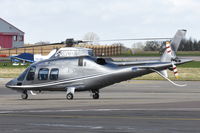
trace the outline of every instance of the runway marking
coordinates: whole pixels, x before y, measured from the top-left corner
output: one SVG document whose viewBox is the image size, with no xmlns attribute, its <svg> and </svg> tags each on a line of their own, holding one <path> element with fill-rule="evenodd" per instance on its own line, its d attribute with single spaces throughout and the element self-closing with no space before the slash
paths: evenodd
<svg viewBox="0 0 200 133">
<path fill-rule="evenodd" d="M 118 108 L 111 109 L 113 108 L 109 109 L 103 108 L 101 110 L 101 108 L 99 109 L 68 109 L 68 110 L 63 109 L 57 110 L 59 109 L 45 110 L 14 110 L 16 111 L 10 110 L 0 111 L 0 114 L 17 113 L 43 113 L 60 112 L 89 112 L 87 111 L 96 112 L 103 112 L 108 111 L 106 112 L 113 111 L 141 111 L 139 110 L 144 111 L 142 110 L 149 111 L 200 111 L 200 108 L 151 108 L 153 109 L 149 108 L 140 108 L 130 109 L 132 108 L 128 109 L 116 109 Z"/>
<path fill-rule="evenodd" d="M 100 126 L 90 126 L 86 125 L 88 126 L 82 125 L 73 125 L 59 124 L 49 124 L 45 123 L 44 125 L 43 123 L 41 124 L 36 123 L 38 124 L 31 123 L 33 124 L 28 124 L 26 125 L 37 126 L 42 126 L 55 127 L 61 127 L 74 128 L 83 128 L 96 129 L 101 129 L 104 127 Z"/>
<path fill-rule="evenodd" d="M 16 111 L 0 111 L 0 116 L 17 117 L 33 117 L 50 118 L 81 118 L 86 119 L 84 118 L 97 119 L 131 119 L 148 120 L 171 120 L 176 121 L 174 120 L 181 121 L 200 121 L 200 118 L 182 118 L 164 117 L 151 117 L 133 116 L 92 116 L 74 115 L 47 115 L 29 114 L 20 114 L 23 113 L 44 113 L 61 112 L 89 112 L 87 111 L 96 112 L 101 112 L 118 111 L 137 111 L 141 110 L 150 111 L 187 111 L 187 109 L 188 109 L 189 112 L 191 108 L 178 108 L 180 109 L 175 108 L 161 109 L 124 109 L 108 109 L 105 108 L 101 109 L 83 109 L 65 110 L 34 110 Z M 195 108 L 191 111 L 198 111 L 200 110 L 199 108 Z"/>
<path fill-rule="evenodd" d="M 15 117 L 32 117 L 49 118 L 81 118 L 85 119 L 83 118 L 98 119 L 130 119 L 147 120 L 164 120 L 181 121 L 200 121 L 200 118 L 181 118 L 165 117 L 144 117 L 140 116 L 136 117 L 132 116 L 99 116 L 101 115 L 96 116 L 92 116 L 80 115 L 58 115 L 60 116 L 56 115 L 40 115 L 34 114 L 36 115 L 32 114 L 0 114 L 0 116 Z"/>
</svg>

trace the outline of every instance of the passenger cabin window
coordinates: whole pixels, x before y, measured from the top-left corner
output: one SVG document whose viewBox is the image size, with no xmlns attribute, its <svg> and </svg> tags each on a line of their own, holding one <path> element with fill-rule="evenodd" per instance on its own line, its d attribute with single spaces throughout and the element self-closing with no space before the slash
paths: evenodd
<svg viewBox="0 0 200 133">
<path fill-rule="evenodd" d="M 50 80 L 57 80 L 58 78 L 59 70 L 57 68 L 53 68 L 52 70 L 51 68 L 50 76 Z"/>
<path fill-rule="evenodd" d="M 49 69 L 47 68 L 41 68 L 38 73 L 38 80 L 47 80 L 48 78 Z"/>
<path fill-rule="evenodd" d="M 83 66 L 83 57 L 80 57 L 78 60 L 78 66 Z"/>
<path fill-rule="evenodd" d="M 31 66 L 27 75 L 26 80 L 34 80 L 36 68 L 37 67 L 33 66 L 32 67 Z"/>
</svg>

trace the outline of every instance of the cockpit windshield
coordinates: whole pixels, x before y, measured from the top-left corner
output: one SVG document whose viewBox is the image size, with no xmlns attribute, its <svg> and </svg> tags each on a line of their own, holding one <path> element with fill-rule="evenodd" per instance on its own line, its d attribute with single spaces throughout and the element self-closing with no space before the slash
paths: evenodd
<svg viewBox="0 0 200 133">
<path fill-rule="evenodd" d="M 28 71 L 28 69 L 27 69 L 16 79 L 19 81 L 23 81 L 24 80 L 26 75 Z"/>
</svg>

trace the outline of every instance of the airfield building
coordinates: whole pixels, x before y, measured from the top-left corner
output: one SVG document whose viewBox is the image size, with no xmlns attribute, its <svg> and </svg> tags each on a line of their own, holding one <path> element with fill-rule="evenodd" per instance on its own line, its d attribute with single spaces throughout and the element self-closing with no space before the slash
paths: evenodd
<svg viewBox="0 0 200 133">
<path fill-rule="evenodd" d="M 17 28 L 13 25 L 9 23 L 1 18 L 0 19 L 0 49 L 5 48 L 13 48 L 20 47 L 24 46 L 24 32 Z"/>
</svg>

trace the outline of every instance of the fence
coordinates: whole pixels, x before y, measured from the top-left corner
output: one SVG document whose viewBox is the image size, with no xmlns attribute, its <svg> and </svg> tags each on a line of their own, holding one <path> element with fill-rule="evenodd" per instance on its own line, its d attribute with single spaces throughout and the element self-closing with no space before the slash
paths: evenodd
<svg viewBox="0 0 200 133">
<path fill-rule="evenodd" d="M 84 46 L 80 45 L 76 45 L 75 47 L 83 47 L 93 49 L 93 51 L 96 57 L 97 56 L 111 56 L 120 55 L 122 51 L 122 46 L 120 45 L 82 45 Z"/>
<path fill-rule="evenodd" d="M 2 49 L 0 51 L 0 56 L 11 56 L 18 55 L 22 53 L 30 53 L 35 54 L 48 55 L 49 52 L 54 49 L 58 49 L 66 46 L 63 44 L 50 44 L 48 45 L 34 45 L 23 47 L 18 48 Z M 89 45 L 83 44 L 85 45 L 74 45 L 74 47 L 82 47 L 89 48 L 93 49 L 95 55 L 98 56 L 111 56 L 120 55 L 123 47 L 120 45 Z"/>
</svg>

